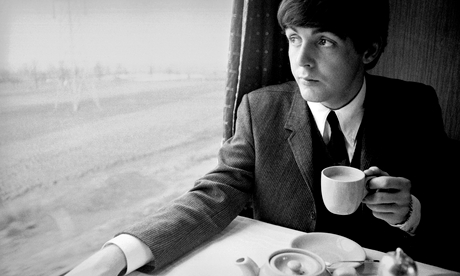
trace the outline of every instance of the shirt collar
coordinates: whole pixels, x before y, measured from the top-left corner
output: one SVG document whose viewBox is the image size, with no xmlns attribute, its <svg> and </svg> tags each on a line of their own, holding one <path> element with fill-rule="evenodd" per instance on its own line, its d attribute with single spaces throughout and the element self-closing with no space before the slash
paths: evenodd
<svg viewBox="0 0 460 276">
<path fill-rule="evenodd" d="M 343 107 L 333 111 L 335 111 L 339 121 L 341 129 L 349 145 L 354 145 L 359 127 L 361 123 L 364 111 L 364 107 L 363 105 L 365 97 L 366 91 L 366 79 L 364 78 L 363 84 L 360 90 L 354 99 L 350 103 Z M 320 132 L 323 137 L 326 129 L 326 120 L 328 115 L 331 110 L 320 103 L 316 102 L 307 102 L 313 114 L 315 121 Z"/>
</svg>

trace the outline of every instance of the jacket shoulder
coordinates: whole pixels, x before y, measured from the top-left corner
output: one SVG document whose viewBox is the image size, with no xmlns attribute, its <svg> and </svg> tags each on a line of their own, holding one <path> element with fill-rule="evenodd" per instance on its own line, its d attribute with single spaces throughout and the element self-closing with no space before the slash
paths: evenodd
<svg viewBox="0 0 460 276">
<path fill-rule="evenodd" d="M 366 75 L 366 79 L 368 87 L 368 89 L 376 89 L 385 91 L 389 94 L 393 93 L 397 93 L 401 96 L 408 95 L 412 95 L 415 93 L 430 93 L 434 92 L 434 88 L 428 85 L 422 83 L 410 81 L 373 75 Z"/>
<path fill-rule="evenodd" d="M 247 94 L 248 100 L 251 104 L 261 105 L 270 103 L 272 105 L 279 101 L 286 101 L 291 102 L 292 100 L 298 92 L 298 87 L 296 83 L 292 81 L 293 82 L 288 82 L 280 84 L 263 87 L 256 90 L 252 91 Z"/>
<path fill-rule="evenodd" d="M 263 123 L 261 124 L 272 123 L 283 124 L 291 109 L 293 103 L 297 98 L 301 97 L 297 84 L 294 82 L 288 82 L 283 84 L 267 86 L 253 91 L 245 95 L 242 102 L 243 108 L 246 113 L 250 113 L 253 120 L 257 123 Z"/>
<path fill-rule="evenodd" d="M 414 106 L 418 106 L 438 104 L 438 100 L 436 92 L 433 87 L 422 83 L 372 75 L 366 75 L 367 90 L 372 98 L 381 105 L 388 104 L 395 107 L 400 105 L 407 108 L 407 105 Z"/>
<path fill-rule="evenodd" d="M 298 89 L 297 84 L 293 81 L 289 81 L 291 82 L 286 82 L 281 84 L 271 85 L 260 88 L 250 92 L 249 95 L 258 96 L 264 96 L 264 94 L 290 93 L 294 93 Z"/>
</svg>

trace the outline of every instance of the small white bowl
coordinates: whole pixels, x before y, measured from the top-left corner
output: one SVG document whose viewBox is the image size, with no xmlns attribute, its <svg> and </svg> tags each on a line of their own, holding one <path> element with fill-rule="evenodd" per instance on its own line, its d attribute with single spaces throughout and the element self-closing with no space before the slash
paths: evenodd
<svg viewBox="0 0 460 276">
<path fill-rule="evenodd" d="M 293 239 L 291 243 L 291 247 L 310 251 L 318 255 L 327 263 L 333 264 L 342 261 L 357 261 L 359 262 L 344 263 L 335 265 L 329 268 L 331 271 L 344 266 L 357 267 L 361 265 L 360 261 L 364 261 L 366 257 L 364 249 L 357 243 L 345 237 L 339 235 L 328 233 L 314 232 L 301 235 Z"/>
</svg>

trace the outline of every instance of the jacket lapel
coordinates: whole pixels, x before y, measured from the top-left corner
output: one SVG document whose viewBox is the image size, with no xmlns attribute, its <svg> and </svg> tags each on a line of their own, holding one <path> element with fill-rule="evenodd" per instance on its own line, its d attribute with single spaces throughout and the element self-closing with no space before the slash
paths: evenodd
<svg viewBox="0 0 460 276">
<path fill-rule="evenodd" d="M 375 161 L 373 161 L 373 156 L 375 156 L 372 151 L 376 148 L 372 146 L 372 138 L 369 138 L 373 135 L 367 130 L 369 129 L 365 126 L 370 124 L 371 120 L 365 120 L 368 118 L 363 118 L 363 119 L 362 123 L 360 127 L 363 132 L 362 134 L 361 143 L 362 151 L 361 149 L 360 164 L 360 169 L 363 170 L 367 169 L 374 164 L 375 164 Z"/>
<path fill-rule="evenodd" d="M 361 150 L 360 169 L 364 170 L 378 163 L 377 161 L 378 155 L 376 151 L 380 148 L 378 144 L 381 138 L 374 128 L 381 126 L 379 119 L 379 105 L 377 97 L 379 94 L 378 88 L 375 84 L 374 78 L 370 75 L 366 74 L 366 83 L 367 87 L 366 96 L 364 103 L 365 112 L 364 113 L 363 120 L 360 127 L 360 132 L 362 132 L 361 143 Z"/>
<path fill-rule="evenodd" d="M 301 96 L 300 91 L 296 90 L 288 118 L 285 124 L 285 129 L 292 132 L 288 138 L 288 141 L 297 164 L 304 180 L 308 185 L 311 191 L 313 190 L 313 176 L 314 170 L 312 152 L 313 147 L 312 142 L 312 128 L 315 124 L 309 110 L 307 103 Z"/>
</svg>

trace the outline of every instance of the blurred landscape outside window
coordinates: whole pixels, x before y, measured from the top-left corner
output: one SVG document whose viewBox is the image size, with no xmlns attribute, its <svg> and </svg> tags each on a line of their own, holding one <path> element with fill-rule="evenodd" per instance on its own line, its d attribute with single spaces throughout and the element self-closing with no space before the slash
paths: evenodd
<svg viewBox="0 0 460 276">
<path fill-rule="evenodd" d="M 126 225 L 135 222 L 191 188 L 195 180 L 216 165 L 216 154 L 221 142 L 225 82 L 232 1 L 194 0 L 0 0 L 0 275 L 58 275 L 87 257 Z"/>
</svg>

